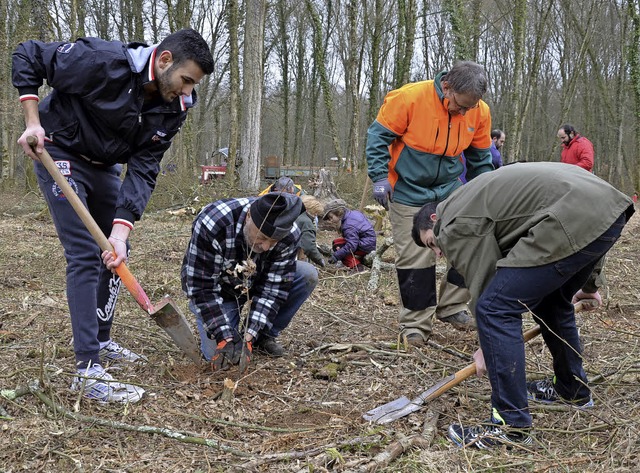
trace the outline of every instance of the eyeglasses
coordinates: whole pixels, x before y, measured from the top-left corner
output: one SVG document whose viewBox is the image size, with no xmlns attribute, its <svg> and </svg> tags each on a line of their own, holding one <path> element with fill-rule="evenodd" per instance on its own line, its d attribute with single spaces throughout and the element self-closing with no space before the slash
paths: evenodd
<svg viewBox="0 0 640 473">
<path fill-rule="evenodd" d="M 456 98 L 456 96 L 455 92 L 452 92 L 450 100 L 455 105 L 458 110 L 462 112 L 466 112 L 470 110 L 478 108 L 479 104 L 477 101 L 475 105 L 467 107 L 465 106 L 461 106 Z"/>
</svg>

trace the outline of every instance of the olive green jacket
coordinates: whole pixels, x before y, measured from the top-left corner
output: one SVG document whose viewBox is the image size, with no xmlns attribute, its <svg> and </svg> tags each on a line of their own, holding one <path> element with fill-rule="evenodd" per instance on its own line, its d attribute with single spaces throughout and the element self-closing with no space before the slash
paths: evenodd
<svg viewBox="0 0 640 473">
<path fill-rule="evenodd" d="M 628 219 L 633 213 L 633 203 L 631 199 L 603 180 L 577 166 L 559 163 L 521 163 L 505 166 L 495 171 L 482 174 L 458 189 L 436 208 L 438 219 L 434 228 L 438 245 L 454 268 L 463 276 L 472 296 L 470 307 L 474 312 L 477 299 L 493 277 L 498 267 L 533 267 L 555 262 L 576 253 L 596 239 L 609 228 L 622 213 L 626 211 Z"/>
<path fill-rule="evenodd" d="M 304 255 L 310 260 L 319 265 L 324 266 L 324 259 L 317 246 L 316 239 L 316 228 L 311 218 L 307 212 L 303 212 L 296 220 L 295 224 L 299 227 L 301 234 L 300 243 L 300 247 L 303 251 Z"/>
</svg>

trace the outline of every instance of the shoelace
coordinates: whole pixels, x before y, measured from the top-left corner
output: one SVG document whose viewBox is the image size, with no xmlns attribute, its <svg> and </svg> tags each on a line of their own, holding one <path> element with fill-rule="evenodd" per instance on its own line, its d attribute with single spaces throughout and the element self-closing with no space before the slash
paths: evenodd
<svg viewBox="0 0 640 473">
<path fill-rule="evenodd" d="M 490 435 L 497 436 L 502 434 L 502 429 L 498 426 L 476 425 L 478 426 L 469 427 L 469 431 L 472 435 L 477 437 Z"/>
<path fill-rule="evenodd" d="M 541 391 L 542 395 L 547 399 L 556 397 L 556 391 L 552 381 L 549 379 L 547 379 L 542 381 L 538 382 L 537 387 L 539 391 Z"/>
</svg>

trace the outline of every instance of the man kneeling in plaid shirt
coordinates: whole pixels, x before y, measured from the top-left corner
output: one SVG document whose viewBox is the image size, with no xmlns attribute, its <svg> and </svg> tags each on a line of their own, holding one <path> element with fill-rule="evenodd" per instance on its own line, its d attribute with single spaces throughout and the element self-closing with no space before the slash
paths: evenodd
<svg viewBox="0 0 640 473">
<path fill-rule="evenodd" d="M 301 232 L 293 222 L 305 210 L 302 201 L 295 195 L 273 192 L 257 198 L 224 199 L 211 203 L 203 209 L 194 221 L 192 236 L 185 255 L 181 275 L 183 289 L 189 298 L 191 311 L 195 314 L 201 338 L 201 348 L 204 358 L 212 362 L 213 369 L 226 369 L 231 365 L 239 363 L 241 372 L 246 371 L 254 345 L 271 356 L 283 356 L 284 349 L 276 339 L 317 285 L 318 273 L 312 264 L 295 260 Z M 241 309 L 249 299 L 250 303 L 249 312 L 244 323 L 244 331 L 239 329 Z"/>
</svg>

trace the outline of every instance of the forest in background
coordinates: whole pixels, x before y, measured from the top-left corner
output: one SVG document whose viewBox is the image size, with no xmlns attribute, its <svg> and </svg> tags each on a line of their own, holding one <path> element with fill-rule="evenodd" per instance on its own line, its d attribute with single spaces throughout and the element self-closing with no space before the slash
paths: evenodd
<svg viewBox="0 0 640 473">
<path fill-rule="evenodd" d="M 373 0 L 363 1 L 349 0 L 0 0 L 0 129 L 0 176 L 2 186 L 22 186 L 30 180 L 30 165 L 15 143 L 24 127 L 17 91 L 11 86 L 11 52 L 23 40 L 66 41 L 82 36 L 95 36 L 110 40 L 158 42 L 171 31 L 193 26 L 210 42 L 215 61 L 215 71 L 198 88 L 200 102 L 164 160 L 195 176 L 199 165 L 208 163 L 217 148 L 230 148 L 230 179 L 238 178 L 240 188 L 257 189 L 262 156 L 279 155 L 284 164 L 322 167 L 334 156 L 356 175 L 365 170 L 366 131 L 387 92 L 410 81 L 430 79 L 459 59 L 475 60 L 488 70 L 489 90 L 484 99 L 491 106 L 493 127 L 504 129 L 507 139 L 503 152 L 506 162 L 559 160 L 560 148 L 555 132 L 564 123 L 570 123 L 593 142 L 596 152 L 595 172 L 629 194 L 640 187 L 640 0 Z"/>
</svg>

